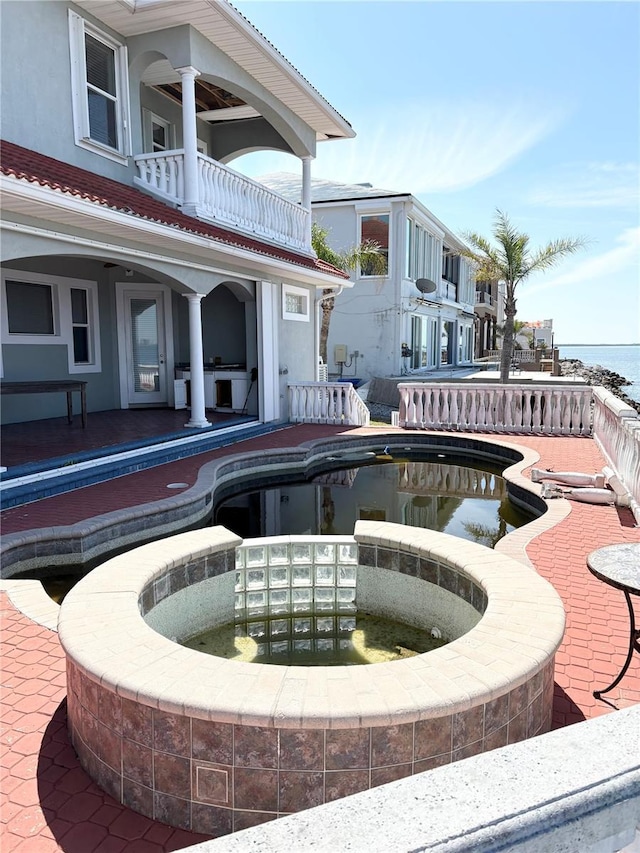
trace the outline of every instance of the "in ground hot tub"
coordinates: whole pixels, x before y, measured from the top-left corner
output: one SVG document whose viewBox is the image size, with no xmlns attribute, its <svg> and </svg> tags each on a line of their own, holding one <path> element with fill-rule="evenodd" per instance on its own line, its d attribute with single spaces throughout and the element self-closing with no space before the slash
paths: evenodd
<svg viewBox="0 0 640 853">
<path fill-rule="evenodd" d="M 280 537 L 247 543 L 220 527 L 175 536 L 113 558 L 80 582 L 63 603 L 58 632 L 67 656 L 69 728 L 83 768 L 116 800 L 157 820 L 215 837 L 547 731 L 551 722 L 554 656 L 564 629 L 564 608 L 552 587 L 528 567 L 481 546 L 435 532 L 385 523 L 357 522 L 354 537 Z M 449 642 L 440 648 L 391 662 L 357 666 L 282 666 L 232 661 L 184 647 L 178 643 L 216 624 L 272 616 L 289 625 L 288 643 L 306 639 L 295 632 L 295 619 L 338 619 L 357 605 L 387 617 L 438 629 Z M 264 644 L 285 642 L 267 632 L 258 639 Z"/>
</svg>

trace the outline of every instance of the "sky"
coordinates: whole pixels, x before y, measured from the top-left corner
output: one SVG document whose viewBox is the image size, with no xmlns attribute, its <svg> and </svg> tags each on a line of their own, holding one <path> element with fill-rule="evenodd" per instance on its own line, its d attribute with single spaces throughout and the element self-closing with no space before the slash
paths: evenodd
<svg viewBox="0 0 640 853">
<path fill-rule="evenodd" d="M 456 234 L 473 231 L 490 237 L 496 209 L 506 212 L 516 227 L 530 236 L 533 249 L 559 237 L 584 237 L 587 247 L 518 286 L 518 320 L 553 319 L 556 344 L 640 343 L 640 3 L 635 2 L 571 0 L 517 2 L 473 0 L 232 0 L 233 4 L 355 128 L 356 139 L 319 143 L 311 177 L 356 183 L 367 181 L 379 188 L 413 194 Z M 300 161 L 289 155 L 261 151 L 238 159 L 229 165 L 253 177 L 275 171 L 301 172 Z"/>
</svg>

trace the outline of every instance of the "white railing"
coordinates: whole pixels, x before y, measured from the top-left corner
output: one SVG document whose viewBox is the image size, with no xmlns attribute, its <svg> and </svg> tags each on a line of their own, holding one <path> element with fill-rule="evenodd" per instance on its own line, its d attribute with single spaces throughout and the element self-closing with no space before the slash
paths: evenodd
<svg viewBox="0 0 640 853">
<path fill-rule="evenodd" d="M 603 454 L 617 474 L 622 484 L 631 497 L 631 506 L 636 518 L 640 523 L 640 416 L 635 410 L 603 388 L 598 386 L 592 389 L 594 402 L 593 421 L 593 436 Z"/>
<path fill-rule="evenodd" d="M 476 291 L 475 296 L 475 304 L 482 304 L 490 306 L 494 306 L 494 301 L 492 296 L 488 293 L 481 291 Z"/>
<path fill-rule="evenodd" d="M 528 349 L 514 350 L 512 356 L 515 361 L 522 362 L 536 362 L 541 354 L 541 350 Z M 488 350 L 485 355 L 492 360 L 500 360 L 502 354 L 502 350 Z"/>
<path fill-rule="evenodd" d="M 254 235 L 292 248 L 306 251 L 310 251 L 308 220 L 309 212 L 257 182 L 202 154 L 198 154 L 198 216 L 224 226 L 235 228 Z M 181 206 L 184 200 L 184 149 L 140 155 L 134 158 L 139 174 L 134 180 L 136 184 Z"/>
<path fill-rule="evenodd" d="M 583 387 L 479 384 L 470 385 L 423 383 L 399 383 L 398 388 L 400 393 L 399 426 L 414 429 L 439 429 L 504 433 L 575 435 L 591 435 L 591 415 L 590 408 L 592 389 L 588 386 Z"/>
<path fill-rule="evenodd" d="M 289 421 L 297 423 L 337 424 L 359 426 L 368 426 L 370 421 L 369 411 L 350 383 L 339 383 L 298 382 L 289 384 Z"/>
<path fill-rule="evenodd" d="M 484 471 L 452 464 L 431 462 L 427 465 L 423 462 L 411 461 L 400 463 L 398 469 L 398 491 L 427 496 L 441 496 L 445 491 L 448 496 L 461 497 L 491 497 L 501 499 L 507 494 L 506 482 L 503 478 Z"/>
</svg>

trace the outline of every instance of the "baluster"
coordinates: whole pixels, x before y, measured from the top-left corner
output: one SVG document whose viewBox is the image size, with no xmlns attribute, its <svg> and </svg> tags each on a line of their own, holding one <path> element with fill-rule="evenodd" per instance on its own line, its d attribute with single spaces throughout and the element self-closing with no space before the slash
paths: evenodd
<svg viewBox="0 0 640 853">
<path fill-rule="evenodd" d="M 541 425 L 542 421 L 541 412 L 541 391 L 538 389 L 534 389 L 532 393 L 533 400 L 532 415 L 532 432 L 537 433 L 541 432 Z"/>
<path fill-rule="evenodd" d="M 531 405 L 531 391 L 523 387 L 522 389 L 523 403 L 522 424 L 524 432 L 529 433 L 531 430 L 531 420 L 532 416 Z"/>
<path fill-rule="evenodd" d="M 552 427 L 552 432 L 558 435 L 561 431 L 561 393 L 556 388 L 552 393 L 553 404 Z"/>
<path fill-rule="evenodd" d="M 478 391 L 477 425 L 477 429 L 483 432 L 486 428 L 486 417 L 485 394 L 485 390 L 481 387 Z"/>
<path fill-rule="evenodd" d="M 458 405 L 458 391 L 455 387 L 450 390 L 450 410 L 449 412 L 450 426 L 454 428 L 459 428 Z"/>
</svg>

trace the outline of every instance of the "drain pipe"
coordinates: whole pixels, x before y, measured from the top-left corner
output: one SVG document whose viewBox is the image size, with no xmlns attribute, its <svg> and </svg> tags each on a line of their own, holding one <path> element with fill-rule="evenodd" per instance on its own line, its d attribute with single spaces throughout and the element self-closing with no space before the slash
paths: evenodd
<svg viewBox="0 0 640 853">
<path fill-rule="evenodd" d="M 316 328 L 316 344 L 315 349 L 317 354 L 315 370 L 315 381 L 319 381 L 319 359 L 320 355 L 319 350 L 319 344 L 321 320 L 321 307 L 323 302 L 330 298 L 334 298 L 338 296 L 343 292 L 345 285 L 340 285 L 335 288 L 325 288 L 323 289 L 332 291 L 323 295 L 316 299 L 316 320 L 315 324 Z"/>
</svg>

